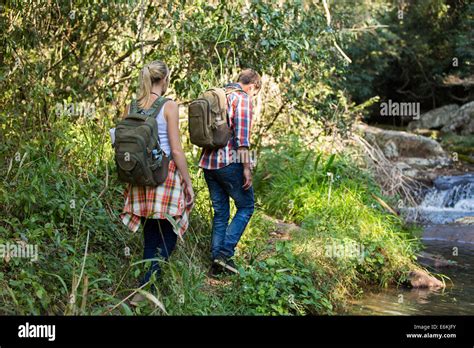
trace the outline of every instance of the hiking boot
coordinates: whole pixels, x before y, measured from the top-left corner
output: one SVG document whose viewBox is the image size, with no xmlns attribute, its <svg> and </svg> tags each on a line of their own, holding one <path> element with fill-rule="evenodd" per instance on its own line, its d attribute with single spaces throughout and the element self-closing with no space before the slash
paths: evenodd
<svg viewBox="0 0 474 348">
<path fill-rule="evenodd" d="M 213 261 L 213 265 L 219 266 L 221 270 L 227 273 L 239 274 L 239 272 L 233 260 L 230 259 L 218 258 Z"/>
<path fill-rule="evenodd" d="M 214 278 L 217 277 L 223 273 L 225 271 L 220 266 L 213 262 L 212 263 L 209 272 L 209 276 Z"/>
<path fill-rule="evenodd" d="M 238 272 L 236 273 L 239 273 L 238 270 L 237 266 L 234 261 L 235 260 L 230 259 L 229 258 L 226 262 L 228 266 L 233 267 L 231 268 L 236 269 L 234 270 Z"/>
</svg>

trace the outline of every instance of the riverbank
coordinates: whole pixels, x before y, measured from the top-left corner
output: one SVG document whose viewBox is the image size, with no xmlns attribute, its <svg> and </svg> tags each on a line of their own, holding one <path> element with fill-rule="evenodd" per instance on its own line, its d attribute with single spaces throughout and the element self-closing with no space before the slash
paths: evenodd
<svg viewBox="0 0 474 348">
<path fill-rule="evenodd" d="M 334 314 L 343 311 L 348 300 L 356 296 L 368 286 L 384 287 L 400 285 L 406 281 L 410 270 L 416 268 L 414 253 L 419 246 L 413 235 L 414 231 L 404 225 L 400 218 L 387 212 L 379 200 L 391 200 L 382 195 L 370 172 L 357 166 L 349 152 L 332 154 L 316 150 L 307 150 L 299 138 L 291 137 L 262 150 L 254 183 L 257 200 L 257 210 L 239 245 L 237 259 L 241 275 L 212 281 L 205 276 L 209 265 L 206 254 L 210 222 L 204 215 L 210 208 L 205 187 L 199 198 L 193 221 L 198 216 L 199 225 L 193 224 L 187 240 L 176 258 L 171 260 L 163 282 L 158 283 L 167 310 L 174 314 L 190 314 L 193 310 L 208 314 L 278 315 L 285 314 Z M 201 304 L 178 303 L 179 295 L 184 292 L 188 299 L 205 298 Z M 185 255 L 195 255 L 184 262 Z"/>
<path fill-rule="evenodd" d="M 147 265 L 142 262 L 142 234 L 132 234 L 121 225 L 117 216 L 122 206 L 122 185 L 116 181 L 111 152 L 106 146 L 102 155 L 108 160 L 96 164 L 80 156 L 88 151 L 72 150 L 69 157 L 45 155 L 43 145 L 28 149 L 28 158 L 11 168 L 7 185 L 9 195 L 4 209 L 8 216 L 2 224 L 2 241 L 12 240 L 40 246 L 36 264 L 15 257 L 3 265 L 1 275 L 3 314 L 161 315 L 256 314 L 333 314 L 342 310 L 349 298 L 356 296 L 368 285 L 383 287 L 404 282 L 410 269 L 415 267 L 414 254 L 418 247 L 412 233 L 397 216 L 388 213 L 380 202 L 391 199 L 383 196 L 368 170 L 360 167 L 360 156 L 355 149 L 347 146 L 341 152 L 333 153 L 317 146 L 312 151 L 296 137 L 281 139 L 280 143 L 262 149 L 255 178 L 257 209 L 239 247 L 237 259 L 242 275 L 214 280 L 207 277 L 212 212 L 206 186 L 202 176 L 195 165 L 197 158 L 187 151 L 197 198 L 190 229 L 168 263 L 163 265 L 164 277 L 154 282 L 159 292 L 137 308 L 130 307 L 126 299 L 135 290 L 137 281 Z M 83 145 L 95 148 L 94 141 Z"/>
<path fill-rule="evenodd" d="M 418 190 L 418 203 L 415 207 L 398 207 L 405 221 L 418 224 L 423 230 L 421 237 L 422 245 L 422 251 L 417 254 L 417 262 L 442 279 L 447 286 L 443 289 L 412 289 L 404 287 L 392 287 L 385 289 L 369 287 L 361 297 L 352 301 L 345 314 L 357 315 L 472 315 L 474 311 L 474 285 L 472 281 L 474 274 L 474 219 L 474 180 L 471 163 L 461 161 L 452 161 L 450 166 L 430 169 L 430 183 L 426 182 L 428 186 Z"/>
<path fill-rule="evenodd" d="M 444 241 L 424 239 L 423 243 L 425 247 L 424 252 L 441 256 L 445 261 L 450 261 L 451 265 L 438 268 L 430 268 L 434 272 L 440 272 L 445 276 L 446 288 L 442 290 L 397 288 L 379 289 L 369 289 L 359 298 L 351 302 L 346 314 L 355 315 L 474 315 L 474 284 L 472 280 L 474 276 L 474 244 L 458 243 L 448 243 Z M 457 253 L 453 256 L 453 248 L 457 248 Z"/>
</svg>

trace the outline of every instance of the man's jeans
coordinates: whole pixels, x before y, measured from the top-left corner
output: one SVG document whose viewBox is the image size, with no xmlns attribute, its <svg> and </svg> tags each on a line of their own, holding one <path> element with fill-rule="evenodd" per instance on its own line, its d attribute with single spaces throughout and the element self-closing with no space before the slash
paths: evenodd
<svg viewBox="0 0 474 348">
<path fill-rule="evenodd" d="M 210 170 L 204 169 L 204 176 L 208 186 L 214 212 L 212 235 L 212 244 L 211 251 L 213 260 L 221 257 L 227 259 L 234 256 L 235 248 L 241 237 L 254 211 L 254 192 L 252 186 L 247 190 L 243 189 L 244 180 L 242 163 L 233 163 L 225 167 L 214 170 Z M 237 211 L 230 224 L 229 223 L 230 212 L 229 197 L 231 197 L 234 201 Z"/>
</svg>

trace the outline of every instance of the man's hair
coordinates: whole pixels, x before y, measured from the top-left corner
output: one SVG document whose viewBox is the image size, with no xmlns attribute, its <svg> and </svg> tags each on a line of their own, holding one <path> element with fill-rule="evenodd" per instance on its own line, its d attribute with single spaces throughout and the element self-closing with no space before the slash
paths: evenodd
<svg viewBox="0 0 474 348">
<path fill-rule="evenodd" d="M 248 84 L 255 84 L 256 88 L 259 89 L 261 88 L 261 79 L 260 75 L 254 70 L 249 68 L 242 70 L 237 79 L 237 82 L 247 85 Z"/>
</svg>

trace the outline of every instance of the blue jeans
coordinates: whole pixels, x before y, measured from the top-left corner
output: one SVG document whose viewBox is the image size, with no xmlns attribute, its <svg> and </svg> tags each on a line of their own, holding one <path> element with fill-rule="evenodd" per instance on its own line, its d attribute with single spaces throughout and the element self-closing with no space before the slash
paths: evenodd
<svg viewBox="0 0 474 348">
<path fill-rule="evenodd" d="M 142 221 L 145 221 L 144 226 L 144 250 L 143 259 L 156 259 L 158 258 L 167 261 L 175 247 L 177 240 L 177 234 L 175 233 L 171 224 L 167 219 L 148 219 L 142 218 Z M 150 279 L 153 273 L 155 273 L 157 278 L 161 275 L 161 271 L 159 261 L 153 260 L 151 264 L 150 268 L 142 279 L 140 285 L 147 283 Z"/>
<path fill-rule="evenodd" d="M 212 232 L 212 244 L 211 249 L 212 259 L 221 258 L 228 259 L 234 255 L 235 248 L 241 237 L 254 211 L 254 192 L 252 186 L 247 190 L 243 189 L 244 180 L 242 163 L 233 163 L 225 167 L 214 170 L 210 170 L 204 169 L 204 176 L 208 186 L 214 212 Z M 229 197 L 233 198 L 237 211 L 229 225 L 230 212 Z"/>
</svg>

